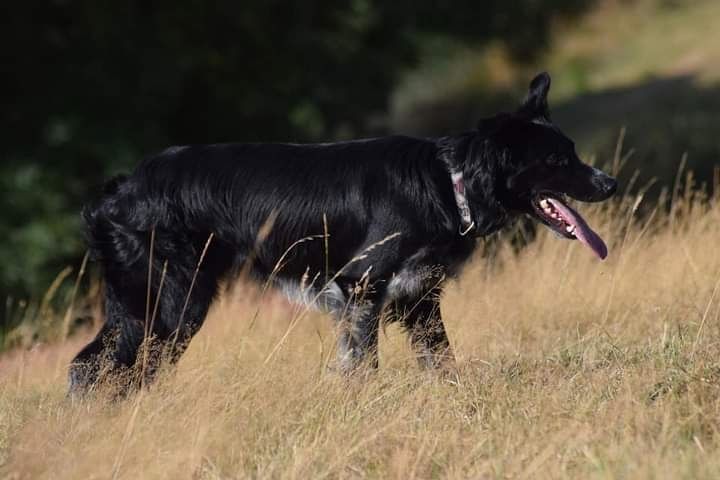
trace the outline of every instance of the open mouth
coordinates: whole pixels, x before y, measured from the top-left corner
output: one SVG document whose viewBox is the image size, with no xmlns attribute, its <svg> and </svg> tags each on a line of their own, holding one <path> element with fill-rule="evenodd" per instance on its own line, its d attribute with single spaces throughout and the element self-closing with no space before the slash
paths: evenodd
<svg viewBox="0 0 720 480">
<path fill-rule="evenodd" d="M 570 207 L 562 200 L 557 196 L 546 193 L 541 193 L 535 195 L 532 201 L 533 208 L 537 217 L 555 232 L 568 239 L 578 240 L 588 247 L 601 259 L 605 259 L 608 253 L 607 246 L 599 235 L 593 231 L 581 215 Z"/>
</svg>

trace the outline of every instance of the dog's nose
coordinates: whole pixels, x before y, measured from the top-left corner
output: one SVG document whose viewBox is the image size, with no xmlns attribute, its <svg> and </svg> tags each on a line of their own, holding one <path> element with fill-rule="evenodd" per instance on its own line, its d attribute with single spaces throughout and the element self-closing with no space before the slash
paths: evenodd
<svg viewBox="0 0 720 480">
<path fill-rule="evenodd" d="M 613 195 L 616 192 L 617 188 L 617 180 L 611 177 L 609 177 L 604 181 L 603 188 L 603 189 L 605 193 L 608 197 Z"/>
</svg>

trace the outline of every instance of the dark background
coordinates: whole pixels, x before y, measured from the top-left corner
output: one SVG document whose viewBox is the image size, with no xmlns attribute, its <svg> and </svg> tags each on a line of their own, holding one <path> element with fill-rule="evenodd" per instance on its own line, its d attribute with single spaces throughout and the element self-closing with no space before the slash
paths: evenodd
<svg viewBox="0 0 720 480">
<path fill-rule="evenodd" d="M 553 47 L 562 45 L 563 33 L 606 7 L 637 13 L 635 3 L 584 0 L 396 1 L 355 0 L 285 1 L 85 1 L 59 0 L 41 2 L 4 1 L 0 23 L 1 78 L 0 83 L 0 298 L 7 300 L 0 316 L 0 326 L 17 322 L 20 299 L 41 298 L 55 276 L 68 265 L 78 267 L 84 251 L 79 211 L 109 175 L 132 168 L 143 156 L 175 144 L 258 141 L 322 141 L 385 133 L 438 134 L 472 127 L 479 116 L 514 107 L 535 70 L 556 68 L 560 83 L 555 119 L 571 134 L 580 138 L 590 153 L 608 154 L 622 126 L 654 124 L 653 130 L 628 128 L 627 143 L 644 146 L 636 157 L 637 164 L 669 181 L 683 152 L 693 149 L 693 165 L 707 179 L 718 154 L 717 134 L 707 126 L 720 104 L 715 84 L 698 87 L 691 71 L 656 77 L 635 76 L 635 82 L 592 89 L 592 80 L 600 68 L 574 59 L 553 61 Z M 682 3 L 658 0 L 650 3 L 660 19 L 684 14 Z M 481 72 L 456 67 L 476 57 L 483 58 Z M 492 52 L 500 51 L 502 62 L 494 64 Z M 682 110 L 685 123 L 672 114 Z M 430 93 L 412 96 L 413 88 Z M 507 79 L 496 79 L 506 69 Z"/>
</svg>

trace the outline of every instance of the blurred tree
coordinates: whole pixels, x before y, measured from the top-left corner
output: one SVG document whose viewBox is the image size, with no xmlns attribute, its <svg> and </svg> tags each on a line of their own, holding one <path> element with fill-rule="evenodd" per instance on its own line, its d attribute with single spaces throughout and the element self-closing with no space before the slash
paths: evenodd
<svg viewBox="0 0 720 480">
<path fill-rule="evenodd" d="M 0 296 L 39 294 L 56 272 L 82 255 L 82 237 L 78 211 L 107 175 L 134 165 L 142 155 L 175 144 L 233 141 L 304 141 L 366 134 L 368 116 L 386 111 L 387 99 L 400 74 L 413 65 L 427 37 L 442 35 L 477 44 L 499 38 L 519 57 L 528 57 L 545 45 L 553 17 L 581 12 L 592 0 L 452 1 L 309 0 L 181 1 L 157 0 L 97 2 L 88 0 L 10 1 L 4 3 L 0 43 L 2 76 L 0 126 L 3 147 L 0 168 L 0 237 Z"/>
</svg>

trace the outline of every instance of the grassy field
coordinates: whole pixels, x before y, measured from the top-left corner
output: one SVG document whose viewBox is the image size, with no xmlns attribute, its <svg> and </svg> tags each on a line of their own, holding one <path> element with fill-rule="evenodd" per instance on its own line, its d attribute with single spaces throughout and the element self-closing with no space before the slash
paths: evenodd
<svg viewBox="0 0 720 480">
<path fill-rule="evenodd" d="M 478 257 L 448 289 L 442 305 L 458 361 L 458 379 L 441 378 L 418 370 L 401 333 L 390 325 L 381 338 L 381 369 L 348 379 L 324 371 L 334 343 L 330 319 L 316 313 L 309 314 L 274 297 L 259 301 L 257 291 L 243 285 L 221 300 L 175 371 L 165 373 L 153 387 L 118 403 L 101 396 L 74 404 L 65 399 L 66 365 L 89 335 L 77 335 L 64 342 L 11 352 L 0 358 L 0 475 L 4 478 L 504 478 L 718 478 L 720 474 L 720 254 L 720 203 L 690 194 L 677 196 L 671 215 L 646 207 L 644 220 L 636 215 L 641 197 L 626 197 L 604 207 L 583 208 L 611 248 L 608 260 L 602 263 L 578 243 L 561 240 L 543 230 L 538 241 L 517 255 L 505 248 L 493 261 Z"/>
</svg>

